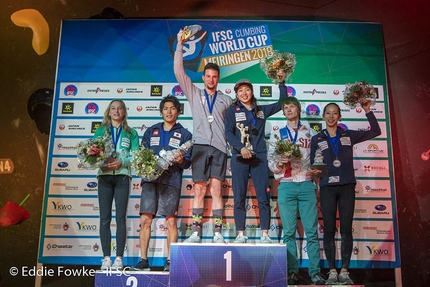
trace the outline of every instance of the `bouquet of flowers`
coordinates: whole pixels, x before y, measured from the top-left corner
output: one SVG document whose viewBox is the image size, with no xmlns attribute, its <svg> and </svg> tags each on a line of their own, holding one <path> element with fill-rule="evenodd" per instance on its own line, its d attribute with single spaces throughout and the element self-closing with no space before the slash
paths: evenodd
<svg viewBox="0 0 430 287">
<path fill-rule="evenodd" d="M 300 145 L 301 144 L 294 144 L 289 141 L 285 140 L 281 140 L 277 134 L 274 134 L 275 139 L 277 140 L 275 144 L 275 153 L 279 156 L 284 156 L 297 160 L 301 160 Z"/>
<path fill-rule="evenodd" d="M 372 107 L 375 103 L 376 99 L 376 92 L 373 86 L 365 81 L 360 81 L 362 82 L 357 82 L 353 85 L 349 84 L 349 83 L 345 85 L 345 89 L 343 93 L 344 97 L 343 103 L 352 109 L 360 105 L 363 100 L 370 100 Z"/>
<path fill-rule="evenodd" d="M 267 76 L 268 78 L 272 79 L 273 83 L 279 82 L 277 74 L 281 69 L 285 74 L 285 79 L 287 80 L 294 70 L 296 63 L 296 58 L 294 54 L 287 52 L 283 52 L 275 51 L 271 57 L 265 58 L 260 60 L 260 67 Z"/>
<path fill-rule="evenodd" d="M 94 138 L 82 141 L 77 144 L 77 153 L 78 161 L 84 168 L 89 169 L 94 169 L 99 167 L 103 163 L 106 158 L 110 157 L 112 150 L 112 141 L 111 136 L 106 132 L 104 135 Z"/>
<path fill-rule="evenodd" d="M 157 167 L 158 160 L 158 156 L 154 155 L 154 151 L 145 147 L 141 146 L 140 149 L 133 152 L 130 162 L 135 174 L 141 177 L 146 180 L 150 181 L 155 179 L 159 177 L 164 170 Z"/>
</svg>

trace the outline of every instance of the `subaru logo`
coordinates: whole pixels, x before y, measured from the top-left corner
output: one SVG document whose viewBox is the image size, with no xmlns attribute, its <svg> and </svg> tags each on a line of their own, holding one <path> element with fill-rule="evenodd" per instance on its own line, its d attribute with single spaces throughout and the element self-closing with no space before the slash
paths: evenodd
<svg viewBox="0 0 430 287">
<path fill-rule="evenodd" d="M 95 182 L 88 182 L 87 185 L 88 188 L 93 188 L 97 187 L 97 183 Z"/>
<path fill-rule="evenodd" d="M 58 167 L 63 168 L 64 168 L 68 167 L 68 163 L 66 162 L 59 162 L 58 165 Z"/>
<path fill-rule="evenodd" d="M 386 206 L 381 204 L 380 205 L 376 205 L 375 208 L 375 209 L 379 211 L 383 211 L 386 210 Z"/>
</svg>

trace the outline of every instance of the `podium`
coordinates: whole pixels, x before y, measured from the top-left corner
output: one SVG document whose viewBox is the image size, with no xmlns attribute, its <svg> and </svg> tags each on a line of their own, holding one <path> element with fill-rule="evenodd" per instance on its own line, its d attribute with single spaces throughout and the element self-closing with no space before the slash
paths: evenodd
<svg viewBox="0 0 430 287">
<path fill-rule="evenodd" d="M 132 271 L 127 267 L 121 272 L 96 272 L 95 287 L 132 286 L 136 287 L 141 286 L 157 287 L 162 286 L 186 287 L 191 286 L 195 287 L 202 286 L 265 286 L 270 287 L 287 286 L 287 271 L 286 246 L 282 244 L 250 244 L 182 243 L 172 243 L 171 248 L 170 272 Z"/>
<path fill-rule="evenodd" d="M 171 257 L 170 280 L 171 286 L 179 287 L 198 286 L 245 286 L 286 286 L 287 275 L 286 254 L 286 246 L 282 244 L 193 244 L 177 243 L 171 245 Z"/>
</svg>

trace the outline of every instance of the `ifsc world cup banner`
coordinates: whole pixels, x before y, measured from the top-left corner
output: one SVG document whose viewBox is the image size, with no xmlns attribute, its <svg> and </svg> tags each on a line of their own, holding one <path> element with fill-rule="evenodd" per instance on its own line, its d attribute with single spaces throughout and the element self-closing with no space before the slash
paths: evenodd
<svg viewBox="0 0 430 287">
<path fill-rule="evenodd" d="M 141 137 L 147 128 L 162 121 L 159 111 L 159 102 L 170 93 L 179 99 L 183 112 L 177 121 L 192 132 L 192 115 L 190 107 L 173 73 L 173 58 L 176 47 L 178 32 L 185 27 L 199 27 L 182 47 L 185 72 L 197 87 L 203 88 L 202 72 L 205 65 L 210 62 L 219 64 L 221 80 L 218 89 L 235 99 L 233 88 L 236 81 L 245 77 L 251 81 L 259 104 L 268 104 L 278 100 L 279 90 L 261 67 L 261 61 L 272 56 L 274 52 L 287 52 L 295 55 L 297 63 L 287 82 L 288 95 L 298 98 L 302 105 L 301 121 L 318 132 L 326 127 L 321 115 L 325 104 L 336 101 L 341 108 L 343 129 L 367 130 L 369 125 L 362 109 L 349 107 L 343 103 L 343 93 L 346 84 L 364 80 L 374 86 L 376 93 L 376 103 L 372 108 L 381 128 L 381 136 L 354 146 L 354 164 L 357 180 L 353 228 L 354 248 L 350 268 L 395 268 L 400 266 L 399 246 L 395 196 L 389 110 L 382 25 L 375 23 L 225 20 L 213 19 L 199 20 L 138 19 L 134 20 L 62 20 L 49 149 L 39 251 L 39 262 L 57 264 L 100 264 L 102 254 L 100 245 L 96 171 L 86 169 L 77 162 L 76 147 L 78 142 L 91 138 L 101 123 L 105 109 L 113 99 L 124 99 L 128 110 L 128 121 Z M 127 240 L 124 261 L 125 265 L 134 265 L 140 257 L 139 232 L 140 177 L 133 175 L 127 214 Z M 187 238 L 192 231 L 191 215 L 193 192 L 190 168 L 184 171 L 178 222 L 179 242 Z M 162 266 L 167 255 L 166 246 L 167 229 L 163 217 L 158 216 L 154 219 L 148 253 L 151 266 Z M 227 178 L 223 184 L 224 214 L 223 236 L 231 243 L 236 236 L 233 214 L 234 207 L 230 165 L 228 161 Z M 261 234 L 257 201 L 251 180 L 248 185 L 246 231 L 250 242 L 258 242 Z M 277 182 L 271 179 L 271 200 L 272 218 L 269 236 L 276 241 L 282 242 L 283 232 L 277 204 Z M 214 233 L 211 219 L 211 199 L 208 193 L 205 205 L 203 231 L 203 242 L 210 242 Z M 286 119 L 280 111 L 267 120 L 265 135 L 286 125 Z M 306 237 L 300 223 L 296 235 L 302 258 L 300 267 L 307 267 Z M 321 258 L 325 259 L 322 242 L 324 226 L 319 212 L 319 235 L 321 247 Z M 116 227 L 114 205 L 111 229 L 114 236 Z M 116 250 L 116 241 L 113 235 L 111 247 L 113 257 Z M 339 231 L 335 239 L 340 244 Z M 322 259 L 322 265 L 327 267 L 326 261 Z M 335 256 L 340 260 L 340 250 Z"/>
</svg>

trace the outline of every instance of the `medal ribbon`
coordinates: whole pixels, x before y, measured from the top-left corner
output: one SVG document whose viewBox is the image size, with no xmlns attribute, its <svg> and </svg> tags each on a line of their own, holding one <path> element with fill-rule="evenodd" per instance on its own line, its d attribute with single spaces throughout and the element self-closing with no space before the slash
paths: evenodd
<svg viewBox="0 0 430 287">
<path fill-rule="evenodd" d="M 299 129 L 301 125 L 300 121 L 298 121 L 297 131 L 296 129 L 295 132 L 294 140 L 293 137 L 288 127 L 287 125 L 286 128 L 286 129 L 290 140 L 292 144 L 295 144 L 297 140 L 298 134 L 298 129 Z"/>
<path fill-rule="evenodd" d="M 110 125 L 111 134 L 112 138 L 112 142 L 114 147 L 114 150 L 116 150 L 116 147 L 120 137 L 120 135 L 122 131 L 122 126 L 121 124 L 119 128 L 117 128 L 117 131 L 118 132 L 114 133 L 114 129 L 115 129 L 113 125 Z"/>
<path fill-rule="evenodd" d="M 252 119 L 253 125 L 255 128 L 256 126 L 256 118 L 254 116 L 254 112 L 253 114 L 254 108 L 250 109 L 252 110 L 248 110 L 240 101 L 239 103 L 240 105 L 248 111 Z"/>
<path fill-rule="evenodd" d="M 205 96 L 208 106 L 209 113 L 212 114 L 212 113 L 214 106 L 217 95 L 217 92 L 215 92 L 214 96 L 213 94 L 212 102 L 210 102 L 209 97 L 209 96 L 206 90 L 204 88 L 204 92 Z"/>
<path fill-rule="evenodd" d="M 166 132 L 164 130 L 163 124 L 161 127 L 161 132 L 162 134 L 160 138 L 161 138 L 161 144 L 164 150 L 166 143 L 166 141 L 169 136 L 170 130 Z"/>
<path fill-rule="evenodd" d="M 339 134 L 337 130 L 336 131 L 336 137 L 332 139 L 327 131 L 328 130 L 324 130 L 325 133 L 329 140 L 329 144 L 337 160 L 339 152 L 339 143 L 338 145 L 339 138 Z"/>
</svg>

